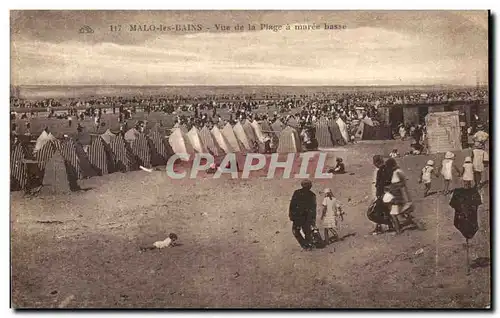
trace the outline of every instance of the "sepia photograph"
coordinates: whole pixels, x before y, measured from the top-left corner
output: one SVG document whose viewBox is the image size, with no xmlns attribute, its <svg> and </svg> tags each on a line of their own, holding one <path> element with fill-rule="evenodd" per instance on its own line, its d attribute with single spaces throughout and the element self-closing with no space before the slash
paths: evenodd
<svg viewBox="0 0 500 318">
<path fill-rule="evenodd" d="M 490 211 L 491 100 L 489 55 L 492 17 L 489 10 L 377 10 L 10 10 L 10 306 L 14 309 L 462 309 L 492 310 L 492 219 Z"/>
</svg>

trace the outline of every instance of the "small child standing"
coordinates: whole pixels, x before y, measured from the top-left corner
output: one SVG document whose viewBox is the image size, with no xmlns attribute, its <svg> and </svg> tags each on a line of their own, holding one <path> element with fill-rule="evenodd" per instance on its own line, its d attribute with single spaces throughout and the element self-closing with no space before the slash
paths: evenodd
<svg viewBox="0 0 500 318">
<path fill-rule="evenodd" d="M 338 230 L 338 217 L 343 217 L 343 212 L 339 202 L 333 195 L 332 190 L 328 188 L 323 191 L 325 195 L 322 204 L 322 213 L 321 218 L 324 228 L 324 233 L 325 235 L 324 240 L 326 244 L 331 243 L 331 238 L 335 241 L 339 239 Z"/>
<path fill-rule="evenodd" d="M 461 173 L 460 172 L 454 163 L 454 159 L 455 155 L 451 152 L 449 151 L 445 153 L 445 158 L 442 162 L 441 173 L 444 179 L 444 189 L 443 191 L 445 195 L 449 194 L 450 192 L 450 185 L 452 181 L 453 177 L 453 170 L 454 170 L 459 174 Z"/>
<path fill-rule="evenodd" d="M 419 183 L 424 183 L 425 188 L 424 197 L 428 197 L 431 187 L 432 178 L 432 174 L 434 171 L 434 161 L 432 160 L 428 160 L 425 167 L 422 170 L 422 172 L 420 178 Z"/>
<path fill-rule="evenodd" d="M 461 176 L 462 176 L 463 184 L 464 188 L 468 188 L 466 189 L 472 188 L 473 183 L 474 179 L 474 169 L 471 157 L 466 157 L 463 164 Z"/>
</svg>

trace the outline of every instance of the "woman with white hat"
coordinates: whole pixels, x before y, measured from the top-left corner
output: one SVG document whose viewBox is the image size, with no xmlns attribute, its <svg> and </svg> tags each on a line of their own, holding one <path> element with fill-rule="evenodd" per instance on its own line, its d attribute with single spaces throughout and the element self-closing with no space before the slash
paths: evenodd
<svg viewBox="0 0 500 318">
<path fill-rule="evenodd" d="M 450 185 L 452 181 L 453 177 L 453 173 L 454 169 L 460 176 L 460 172 L 454 163 L 454 161 L 455 155 L 451 152 L 449 151 L 445 153 L 445 157 L 442 162 L 441 173 L 444 179 L 444 188 L 443 193 L 446 195 L 450 193 Z"/>
</svg>

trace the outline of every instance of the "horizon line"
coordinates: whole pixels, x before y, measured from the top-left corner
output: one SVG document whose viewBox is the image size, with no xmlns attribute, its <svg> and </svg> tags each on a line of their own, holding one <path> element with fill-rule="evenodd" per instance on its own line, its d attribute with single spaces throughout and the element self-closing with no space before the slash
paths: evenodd
<svg viewBox="0 0 500 318">
<path fill-rule="evenodd" d="M 72 87 L 95 86 L 133 87 L 385 87 L 390 86 L 394 87 L 403 86 L 455 86 L 466 87 L 489 86 L 489 84 L 483 84 L 477 85 L 471 84 L 363 84 L 336 84 L 338 85 L 330 84 L 323 85 L 307 84 L 291 84 L 287 85 L 277 84 L 208 84 L 10 84 L 10 86 L 19 87 L 25 87 L 30 86 L 37 87 Z"/>
</svg>

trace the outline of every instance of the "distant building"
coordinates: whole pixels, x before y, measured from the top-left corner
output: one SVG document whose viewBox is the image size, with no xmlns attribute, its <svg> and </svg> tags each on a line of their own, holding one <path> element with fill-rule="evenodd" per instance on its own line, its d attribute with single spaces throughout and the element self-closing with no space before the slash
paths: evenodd
<svg viewBox="0 0 500 318">
<path fill-rule="evenodd" d="M 467 102 L 459 101 L 442 104 L 416 104 L 381 106 L 378 111 L 381 115 L 381 119 L 386 125 L 390 125 L 392 128 L 396 128 L 398 124 L 402 123 L 407 124 L 425 124 L 425 118 L 427 114 L 437 112 L 448 112 L 457 111 L 464 114 L 463 119 L 467 125 L 473 125 L 476 121 L 475 115 L 477 115 L 480 122 L 486 122 L 489 118 L 489 105 L 478 102 Z"/>
</svg>

